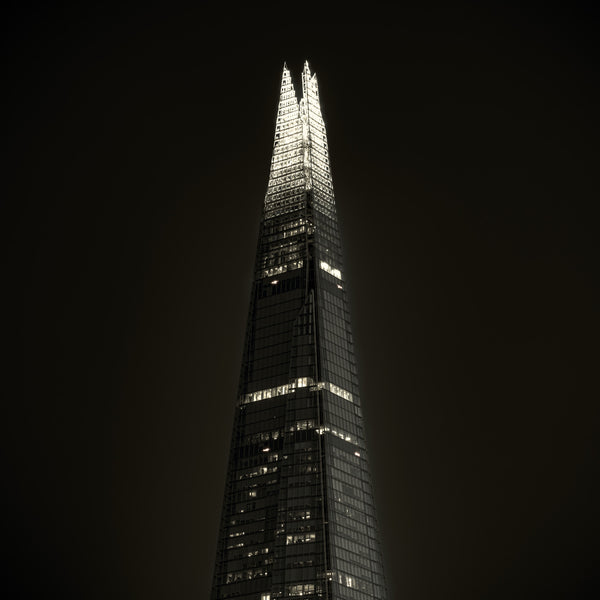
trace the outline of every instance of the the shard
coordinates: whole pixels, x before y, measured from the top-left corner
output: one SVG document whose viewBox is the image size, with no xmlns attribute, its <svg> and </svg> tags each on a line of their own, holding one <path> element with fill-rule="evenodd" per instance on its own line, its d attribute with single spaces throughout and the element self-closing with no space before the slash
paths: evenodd
<svg viewBox="0 0 600 600">
<path fill-rule="evenodd" d="M 302 98 L 298 101 L 289 69 L 284 65 L 278 109 L 272 159 L 259 236 L 245 342 L 211 596 L 212 600 L 231 598 L 242 600 L 269 600 L 292 597 L 358 600 L 385 600 L 386 595 L 365 440 L 357 374 L 325 126 L 321 112 L 317 79 L 306 62 L 302 75 Z"/>
</svg>

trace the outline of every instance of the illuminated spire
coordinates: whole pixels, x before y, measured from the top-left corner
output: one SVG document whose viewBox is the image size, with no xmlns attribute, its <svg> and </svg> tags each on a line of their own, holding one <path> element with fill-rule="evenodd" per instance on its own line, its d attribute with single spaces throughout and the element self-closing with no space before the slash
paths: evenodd
<svg viewBox="0 0 600 600">
<path fill-rule="evenodd" d="M 331 214 L 334 202 L 333 188 L 330 169 L 326 132 L 320 106 L 318 85 L 316 74 L 312 74 L 307 60 L 302 71 L 302 98 L 298 101 L 293 84 L 291 74 L 285 62 L 283 69 L 269 181 L 265 198 L 265 218 L 300 209 L 305 200 L 304 191 L 314 190 L 315 207 L 326 214 Z"/>
<path fill-rule="evenodd" d="M 334 197 L 325 124 L 322 115 L 319 97 L 319 92 L 316 73 L 311 75 L 308 62 L 306 60 L 302 77 L 303 97 L 305 101 L 310 161 L 311 180 L 315 198 L 315 207 L 326 214 L 332 214 L 334 202 Z"/>
<path fill-rule="evenodd" d="M 284 207 L 292 207 L 297 208 L 305 187 L 305 179 L 303 175 L 303 139 L 299 105 L 295 92 L 290 71 L 284 63 L 281 83 L 279 104 L 277 114 L 272 158 L 269 179 L 265 201 L 265 217 L 269 218 L 285 211 Z"/>
</svg>

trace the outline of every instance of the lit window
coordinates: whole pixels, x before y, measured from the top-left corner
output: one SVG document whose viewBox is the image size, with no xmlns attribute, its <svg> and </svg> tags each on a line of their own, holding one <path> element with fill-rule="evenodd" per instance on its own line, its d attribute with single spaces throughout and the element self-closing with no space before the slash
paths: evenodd
<svg viewBox="0 0 600 600">
<path fill-rule="evenodd" d="M 298 596 L 309 595 L 314 594 L 315 590 L 315 584 L 297 584 L 288 587 L 288 596 Z"/>
<path fill-rule="evenodd" d="M 320 268 L 322 269 L 334 277 L 341 280 L 342 278 L 341 271 L 329 265 L 328 263 L 324 261 L 320 261 Z"/>
<path fill-rule="evenodd" d="M 315 541 L 316 537 L 316 533 L 298 533 L 300 534 L 288 535 L 286 537 L 286 545 L 297 544 Z"/>
</svg>

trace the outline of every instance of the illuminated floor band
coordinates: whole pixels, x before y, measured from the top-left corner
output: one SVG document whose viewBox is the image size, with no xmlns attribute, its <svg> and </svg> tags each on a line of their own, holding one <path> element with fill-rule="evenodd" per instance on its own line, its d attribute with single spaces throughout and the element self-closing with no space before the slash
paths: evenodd
<svg viewBox="0 0 600 600">
<path fill-rule="evenodd" d="M 329 382 L 320 382 L 314 383 L 312 379 L 308 377 L 304 377 L 296 379 L 290 383 L 245 394 L 240 399 L 241 404 L 246 404 L 259 401 L 277 396 L 281 396 L 293 393 L 298 389 L 308 387 L 311 392 L 324 389 L 351 402 L 355 402 L 351 393 L 336 385 Z"/>
</svg>

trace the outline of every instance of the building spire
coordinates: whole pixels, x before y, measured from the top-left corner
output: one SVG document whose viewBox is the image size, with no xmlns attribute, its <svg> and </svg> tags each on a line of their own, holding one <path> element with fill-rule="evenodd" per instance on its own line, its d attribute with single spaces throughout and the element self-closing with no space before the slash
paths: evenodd
<svg viewBox="0 0 600 600">
<path fill-rule="evenodd" d="M 293 87 L 291 75 L 286 63 L 284 62 L 282 73 L 281 84 L 281 94 L 285 93 L 284 92 L 284 87 L 286 92 L 294 89 Z"/>
<path fill-rule="evenodd" d="M 295 210 L 303 203 L 302 194 L 317 185 L 320 192 L 315 196 L 317 209 L 329 214 L 333 210 L 334 198 L 326 132 L 320 106 L 319 93 L 316 74 L 312 74 L 308 62 L 305 61 L 301 77 L 302 97 L 299 101 L 296 95 L 290 71 L 284 61 L 270 172 L 265 201 L 265 217 L 269 218 L 284 211 Z M 284 196 L 286 197 L 284 210 L 281 203 Z"/>
</svg>

